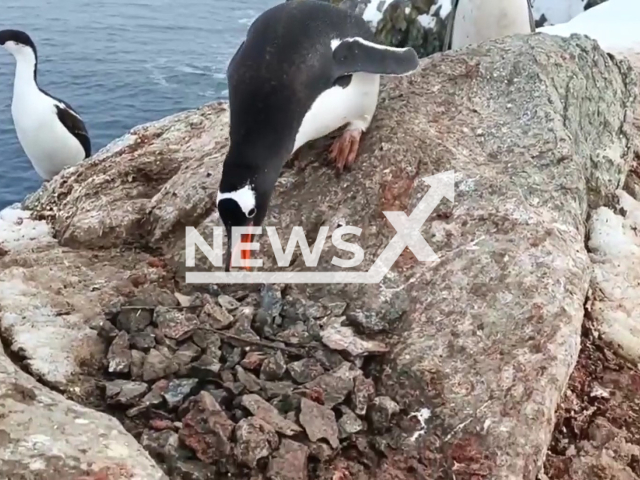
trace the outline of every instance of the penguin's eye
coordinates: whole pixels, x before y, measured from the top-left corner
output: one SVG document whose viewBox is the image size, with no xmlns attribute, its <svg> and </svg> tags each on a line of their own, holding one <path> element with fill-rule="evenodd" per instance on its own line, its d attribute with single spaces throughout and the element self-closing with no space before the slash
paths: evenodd
<svg viewBox="0 0 640 480">
<path fill-rule="evenodd" d="M 249 218 L 253 218 L 254 217 L 256 213 L 256 209 L 255 208 L 251 208 L 247 214 L 248 219 Z"/>
</svg>

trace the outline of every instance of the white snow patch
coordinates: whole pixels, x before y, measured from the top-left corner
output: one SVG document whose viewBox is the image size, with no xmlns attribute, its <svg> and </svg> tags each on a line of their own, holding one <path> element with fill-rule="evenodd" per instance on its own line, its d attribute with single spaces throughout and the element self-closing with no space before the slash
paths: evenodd
<svg viewBox="0 0 640 480">
<path fill-rule="evenodd" d="M 418 437 L 426 432 L 427 428 L 426 421 L 430 418 L 432 414 L 430 409 L 425 407 L 416 412 L 409 415 L 409 417 L 416 417 L 420 423 L 422 428 L 414 433 L 411 438 L 411 441 L 415 441 Z"/>
<path fill-rule="evenodd" d="M 629 50 L 634 51 L 640 50 L 640 0 L 609 0 L 608 1 L 590 9 L 578 15 L 566 23 L 540 28 L 538 32 L 567 37 L 573 34 L 582 34 L 590 37 L 597 41 L 603 49 L 612 53 Z"/>
<path fill-rule="evenodd" d="M 640 238 L 637 233 L 640 229 L 640 203 L 621 190 L 617 192 L 619 203 L 626 213 L 624 217 L 604 207 L 597 209 L 593 214 L 589 224 L 589 249 L 594 268 L 593 280 L 594 286 L 593 302 L 590 309 L 597 323 L 597 327 L 603 339 L 612 345 L 621 355 L 634 362 L 640 362 Z"/>
<path fill-rule="evenodd" d="M 436 18 L 433 16 L 428 14 L 424 14 L 417 17 L 418 20 L 424 28 L 428 29 L 432 29 L 435 28 L 436 22 Z"/>
<path fill-rule="evenodd" d="M 431 8 L 429 14 L 430 15 L 434 16 L 439 7 L 440 7 L 439 15 L 438 15 L 441 19 L 445 19 L 448 14 L 452 9 L 452 0 L 438 0 Z"/>
<path fill-rule="evenodd" d="M 382 17 L 384 12 L 388 6 L 394 0 L 371 0 L 363 13 L 362 17 L 373 26 L 377 26 L 378 22 Z"/>
<path fill-rule="evenodd" d="M 35 221 L 30 219 L 30 212 L 25 211 L 13 206 L 0 211 L 0 246 L 9 251 L 16 251 L 34 247 L 39 243 L 54 242 L 49 227 L 45 221 Z"/>
<path fill-rule="evenodd" d="M 546 25 L 553 25 L 567 22 L 578 15 L 584 12 L 584 6 L 587 0 L 533 0 L 532 10 L 533 10 L 534 17 L 537 21 L 543 14 L 547 20 Z"/>
</svg>

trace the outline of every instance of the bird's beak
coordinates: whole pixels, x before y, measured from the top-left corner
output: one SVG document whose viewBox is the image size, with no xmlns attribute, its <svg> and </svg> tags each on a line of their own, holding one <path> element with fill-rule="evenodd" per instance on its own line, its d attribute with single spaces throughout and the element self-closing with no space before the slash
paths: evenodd
<svg viewBox="0 0 640 480">
<path fill-rule="evenodd" d="M 240 240 L 236 246 L 232 249 L 232 242 L 231 229 L 227 229 L 227 238 L 228 238 L 226 254 L 225 265 L 225 271 L 228 272 L 230 271 L 231 263 L 233 256 L 243 243 L 251 243 L 252 239 L 252 234 L 242 234 Z M 241 257 L 242 263 L 241 268 L 250 271 L 252 267 L 248 264 L 251 257 L 251 250 L 241 250 Z M 252 223 L 247 226 L 251 227 Z"/>
</svg>

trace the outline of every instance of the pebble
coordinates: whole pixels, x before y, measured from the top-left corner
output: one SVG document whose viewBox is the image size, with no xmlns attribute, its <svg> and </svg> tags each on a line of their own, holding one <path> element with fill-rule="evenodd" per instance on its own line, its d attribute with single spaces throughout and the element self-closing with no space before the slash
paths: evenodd
<svg viewBox="0 0 640 480">
<path fill-rule="evenodd" d="M 238 462 L 250 468 L 255 468 L 259 459 L 267 457 L 279 446 L 279 438 L 272 426 L 256 417 L 242 419 L 236 426 L 235 431 L 235 454 Z"/>
<path fill-rule="evenodd" d="M 347 303 L 339 299 L 330 297 L 326 297 L 321 299 L 320 303 L 328 310 L 330 315 L 337 317 L 343 315 L 347 308 Z"/>
<path fill-rule="evenodd" d="M 279 351 L 273 355 L 268 358 L 262 365 L 260 374 L 260 378 L 267 381 L 272 381 L 279 380 L 285 373 L 287 368 L 285 360 L 281 352 Z"/>
<path fill-rule="evenodd" d="M 226 311 L 231 311 L 235 310 L 240 307 L 240 303 L 238 301 L 231 297 L 227 295 L 220 295 L 217 300 L 221 307 L 222 306 Z"/>
<path fill-rule="evenodd" d="M 225 367 L 227 369 L 232 369 L 240 363 L 242 359 L 243 352 L 241 348 L 234 348 L 230 346 L 224 346 L 223 349 L 223 353 L 225 353 L 225 360 L 226 358 Z"/>
<path fill-rule="evenodd" d="M 150 430 L 146 430 L 141 434 L 140 443 L 145 450 L 157 461 L 162 462 L 170 462 L 176 458 L 179 444 L 179 438 L 177 434 L 171 430 L 156 431 Z"/>
<path fill-rule="evenodd" d="M 121 310 L 116 319 L 116 325 L 118 329 L 132 334 L 133 333 L 142 332 L 147 326 L 151 324 L 153 316 L 153 312 L 150 308 L 136 309 L 128 309 Z M 149 304 L 143 299 L 134 299 L 126 306 L 148 306 Z"/>
<path fill-rule="evenodd" d="M 311 358 L 306 358 L 293 363 L 289 364 L 287 368 L 290 374 L 295 381 L 301 384 L 307 383 L 312 381 L 324 374 L 325 374 L 325 369 L 321 366 L 319 361 Z"/>
<path fill-rule="evenodd" d="M 149 424 L 151 428 L 158 431 L 169 430 L 174 430 L 174 424 L 171 420 L 165 419 L 155 418 L 150 420 Z"/>
<path fill-rule="evenodd" d="M 343 357 L 337 352 L 326 349 L 321 350 L 319 349 L 313 353 L 313 358 L 315 358 L 325 370 L 333 370 L 340 367 L 344 362 Z"/>
<path fill-rule="evenodd" d="M 178 367 L 167 354 L 163 355 L 159 350 L 153 349 L 146 356 L 143 368 L 143 381 L 150 381 L 158 379 L 174 373 L 178 370 Z"/>
<path fill-rule="evenodd" d="M 131 347 L 141 351 L 147 352 L 156 345 L 155 337 L 152 333 L 144 331 L 146 332 L 139 332 L 135 333 L 130 336 L 129 340 Z"/>
<path fill-rule="evenodd" d="M 197 329 L 192 336 L 192 341 L 209 355 L 218 359 L 221 357 L 221 339 L 216 333 L 208 330 Z"/>
<path fill-rule="evenodd" d="M 197 457 L 202 461 L 210 464 L 228 457 L 231 452 L 231 446 L 230 442 L 235 426 L 212 396 L 205 391 L 201 391 L 191 402 L 191 410 L 182 420 L 183 426 L 179 433 L 180 440 L 194 451 Z"/>
<path fill-rule="evenodd" d="M 161 307 L 156 308 L 153 320 L 156 325 L 165 338 L 181 341 L 190 337 L 199 325 L 198 317 L 183 310 L 171 309 Z"/>
<path fill-rule="evenodd" d="M 224 329 L 230 327 L 235 321 L 234 317 L 228 312 L 226 310 L 215 304 L 207 304 L 202 310 L 200 317 L 200 322 L 205 323 L 216 329 Z"/>
<path fill-rule="evenodd" d="M 204 390 L 211 394 L 218 404 L 224 407 L 226 407 L 231 404 L 232 398 L 230 394 L 224 389 L 215 388 L 211 385 L 204 386 Z"/>
<path fill-rule="evenodd" d="M 375 397 L 375 383 L 370 379 L 365 378 L 364 375 L 359 375 L 355 377 L 354 384 L 354 388 L 352 398 L 352 403 L 356 414 L 363 417 L 366 413 L 369 403 L 372 402 Z"/>
<path fill-rule="evenodd" d="M 263 390 L 267 398 L 271 399 L 279 396 L 291 394 L 296 387 L 293 383 L 288 381 L 273 382 L 261 381 L 262 390 Z"/>
<path fill-rule="evenodd" d="M 251 328 L 255 310 L 253 307 L 243 305 L 238 310 L 236 316 L 236 323 L 229 332 L 234 335 L 241 338 L 252 341 L 257 341 L 261 339 L 259 337 Z M 229 339 L 229 343 L 233 344 L 238 347 L 244 347 L 247 345 L 243 342 L 239 342 Z"/>
<path fill-rule="evenodd" d="M 363 339 L 357 336 L 352 328 L 350 327 L 333 324 L 326 328 L 321 335 L 323 343 L 330 348 L 337 351 L 346 351 L 354 357 L 368 355 L 376 355 L 385 353 L 389 350 L 387 346 L 381 342 Z"/>
<path fill-rule="evenodd" d="M 359 328 L 366 333 L 377 333 L 387 331 L 390 329 L 390 325 L 382 319 L 384 318 L 374 312 L 370 311 L 355 310 L 346 315 L 347 321 L 351 324 Z"/>
<path fill-rule="evenodd" d="M 260 309 L 268 318 L 273 319 L 282 312 L 283 305 L 281 289 L 276 286 L 267 284 L 262 287 L 261 292 L 261 298 Z"/>
<path fill-rule="evenodd" d="M 114 325 L 110 321 L 106 320 L 102 320 L 97 330 L 97 335 L 104 340 L 111 341 L 118 335 L 118 331 Z"/>
<path fill-rule="evenodd" d="M 264 362 L 269 356 L 263 352 L 253 351 L 248 353 L 240 363 L 242 367 L 248 370 L 256 370 L 260 368 Z"/>
<path fill-rule="evenodd" d="M 267 478 L 270 480 L 308 480 L 308 463 L 309 449 L 303 444 L 287 439 L 283 439 L 279 448 L 270 460 L 267 472 Z"/>
<path fill-rule="evenodd" d="M 174 360 L 178 365 L 182 366 L 186 366 L 202 353 L 202 350 L 196 345 L 192 342 L 187 342 L 186 344 L 182 345 L 174 355 Z"/>
<path fill-rule="evenodd" d="M 105 393 L 106 399 L 108 404 L 128 406 L 135 405 L 136 402 L 146 394 L 149 389 L 148 385 L 146 383 L 121 380 L 115 380 L 105 384 Z"/>
<path fill-rule="evenodd" d="M 292 412 L 294 413 L 299 410 L 301 401 L 301 396 L 291 393 L 286 393 L 276 398 L 270 402 L 281 414 L 286 415 Z"/>
<path fill-rule="evenodd" d="M 276 408 L 257 395 L 253 394 L 245 395 L 241 398 L 241 404 L 251 412 L 255 416 L 261 419 L 273 427 L 277 431 L 285 435 L 290 436 L 302 431 L 302 429 L 296 424 L 282 417 L 279 413 Z"/>
<path fill-rule="evenodd" d="M 316 442 L 321 439 L 325 438 L 334 449 L 339 448 L 338 431 L 338 426 L 334 413 L 331 409 L 316 403 L 306 398 L 302 398 L 301 403 L 301 409 L 299 419 L 300 422 L 305 429 L 308 436 L 312 442 Z"/>
<path fill-rule="evenodd" d="M 281 341 L 291 345 L 305 345 L 310 343 L 314 340 L 307 330 L 306 325 L 302 322 L 296 322 L 294 326 L 278 334 L 276 338 Z"/>
<path fill-rule="evenodd" d="M 121 331 L 116 337 L 109 348 L 107 356 L 108 364 L 108 371 L 111 373 L 127 373 L 130 371 L 131 359 L 131 352 L 129 349 L 129 337 L 126 331 Z"/>
<path fill-rule="evenodd" d="M 327 407 L 331 408 L 336 405 L 343 402 L 348 394 L 353 390 L 354 384 L 354 377 L 361 373 L 358 369 L 348 362 L 344 362 L 339 368 L 327 373 L 304 385 L 304 389 L 312 390 L 317 387 L 324 393 L 324 403 Z"/>
<path fill-rule="evenodd" d="M 261 385 L 260 381 L 254 375 L 250 373 L 245 371 L 242 367 L 238 366 L 236 368 L 236 374 L 238 381 L 244 385 L 248 391 L 254 393 L 260 391 Z"/>
<path fill-rule="evenodd" d="M 373 429 L 378 432 L 382 432 L 388 429 L 393 415 L 400 411 L 398 404 L 390 398 L 386 396 L 382 396 L 374 399 L 369 407 L 367 416 Z"/>
<path fill-rule="evenodd" d="M 189 366 L 189 375 L 201 379 L 210 379 L 216 377 L 221 368 L 221 364 L 216 360 L 204 354 L 198 361 L 194 363 Z"/>
<path fill-rule="evenodd" d="M 131 357 L 130 374 L 133 380 L 142 380 L 143 373 L 143 369 L 146 356 L 143 352 L 136 350 L 131 350 Z"/>
<path fill-rule="evenodd" d="M 339 406 L 338 408 L 342 415 L 338 422 L 339 438 L 345 438 L 362 431 L 364 427 L 362 422 L 355 413 L 345 406 Z"/>
<path fill-rule="evenodd" d="M 163 394 L 169 408 L 171 409 L 176 408 L 181 405 L 186 397 L 190 395 L 198 383 L 198 379 L 190 378 L 180 379 L 172 380 Z"/>
</svg>

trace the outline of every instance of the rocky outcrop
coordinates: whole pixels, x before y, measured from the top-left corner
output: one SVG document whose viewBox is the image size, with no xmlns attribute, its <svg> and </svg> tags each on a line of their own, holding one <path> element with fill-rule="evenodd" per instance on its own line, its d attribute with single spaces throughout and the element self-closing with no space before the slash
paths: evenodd
<svg viewBox="0 0 640 480">
<path fill-rule="evenodd" d="M 328 237 L 340 225 L 355 225 L 364 229 L 358 240 L 366 254 L 362 269 L 368 269 L 397 233 L 381 212 L 399 210 L 411 213 L 436 180 L 454 180 L 454 185 L 420 230 L 440 259 L 423 263 L 406 250 L 380 284 L 301 285 L 305 297 L 336 297 L 348 304 L 344 315 L 356 330 L 374 331 L 391 348 L 383 361 L 376 394 L 389 400 L 376 400 L 377 418 L 399 419 L 403 435 L 385 460 L 368 478 L 388 479 L 414 469 L 427 479 L 452 469 L 457 478 L 535 479 L 553 428 L 553 414 L 577 357 L 584 306 L 592 268 L 585 246 L 587 211 L 613 205 L 631 162 L 631 116 L 637 96 L 636 77 L 628 63 L 610 58 L 593 41 L 578 37 L 563 39 L 539 34 L 504 39 L 426 59 L 414 75 L 395 79 L 386 84 L 373 125 L 365 136 L 353 170 L 337 178 L 325 157 L 327 138 L 305 148 L 283 171 L 266 223 L 288 237 L 291 225 L 300 225 L 310 238 L 323 226 L 329 227 Z M 101 352 L 90 325 L 115 301 L 148 295 L 149 285 L 184 288 L 184 227 L 194 225 L 205 239 L 218 220 L 214 210 L 216 190 L 227 145 L 228 110 L 225 104 L 215 104 L 138 128 L 85 163 L 63 172 L 23 205 L 33 212 L 34 229 L 43 229 L 45 219 L 56 242 L 46 235 L 30 243 L 11 240 L 0 258 L 0 292 L 11 286 L 12 294 L 0 293 L 1 326 L 7 347 L 24 359 L 28 370 L 72 395 L 76 389 L 92 390 L 77 379 L 88 379 Z M 62 345 L 51 345 L 53 364 L 64 351 L 65 372 L 53 375 L 31 333 L 51 324 L 72 329 Z M 338 271 L 331 258 L 345 256 L 329 244 L 320 258 L 317 271 Z M 267 270 L 276 265 L 263 238 L 261 251 Z M 283 442 L 272 458 L 273 463 L 291 449 Z M 198 255 L 198 270 L 210 268 L 202 255 Z M 300 258 L 288 270 L 304 270 Z M 328 419 L 330 412 L 306 417 Z M 322 391 L 321 377 L 311 382 Z"/>
<path fill-rule="evenodd" d="M 82 407 L 47 389 L 14 365 L 0 349 L 0 478 L 15 480 L 67 480 L 96 479 L 122 480 L 126 479 L 153 480 L 169 480 L 139 444 L 124 429 L 117 420 L 107 415 Z M 7 314 L 3 304 L 3 313 Z"/>
</svg>

